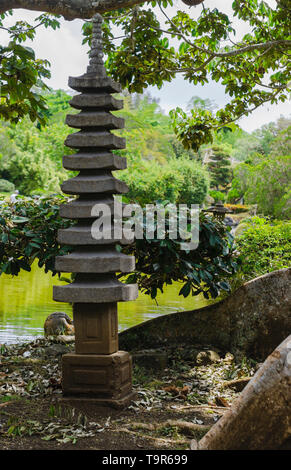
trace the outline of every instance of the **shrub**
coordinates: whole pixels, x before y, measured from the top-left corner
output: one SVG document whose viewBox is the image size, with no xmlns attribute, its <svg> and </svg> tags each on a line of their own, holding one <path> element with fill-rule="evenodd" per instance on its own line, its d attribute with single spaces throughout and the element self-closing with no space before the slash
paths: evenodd
<svg viewBox="0 0 291 470">
<path fill-rule="evenodd" d="M 8 173 L 10 178 L 21 193 L 27 195 L 32 194 L 40 189 L 48 192 L 49 191 L 53 192 L 58 191 L 60 179 L 62 175 L 61 172 L 58 172 L 53 161 L 46 157 L 46 155 L 40 150 L 31 153 L 30 151 L 16 152 L 5 164 L 4 170 Z"/>
<path fill-rule="evenodd" d="M 126 196 L 130 201 L 134 201 L 143 206 L 156 201 L 168 201 L 172 203 L 201 204 L 204 200 L 207 194 L 208 188 L 208 176 L 206 170 L 197 162 L 184 157 L 177 159 L 171 159 L 162 165 L 154 161 L 144 161 L 124 172 L 118 177 L 127 183 L 129 187 L 129 191 Z"/>
<path fill-rule="evenodd" d="M 0 179 L 0 192 L 8 192 L 6 193 L 13 192 L 15 189 L 15 185 L 9 181 L 5 179 Z"/>
<path fill-rule="evenodd" d="M 243 222 L 246 226 L 243 231 L 238 237 L 236 241 L 242 264 L 242 273 L 247 280 L 270 272 L 276 270 L 290 267 L 291 263 L 291 222 L 283 222 L 279 221 L 271 223 L 265 218 L 254 217 Z"/>
<path fill-rule="evenodd" d="M 226 195 L 223 193 L 219 191 L 214 190 L 210 190 L 209 193 L 209 194 L 215 201 L 216 202 L 220 201 L 225 202 L 226 198 Z"/>
</svg>

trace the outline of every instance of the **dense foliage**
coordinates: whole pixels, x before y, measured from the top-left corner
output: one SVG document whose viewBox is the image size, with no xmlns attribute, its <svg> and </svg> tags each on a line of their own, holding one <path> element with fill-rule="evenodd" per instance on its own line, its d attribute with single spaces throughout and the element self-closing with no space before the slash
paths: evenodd
<svg viewBox="0 0 291 470">
<path fill-rule="evenodd" d="M 64 141 L 70 130 L 64 123 L 65 115 L 69 110 L 68 102 L 70 98 L 68 94 L 60 90 L 45 94 L 46 110 L 48 117 L 48 125 L 44 127 L 37 124 L 33 124 L 27 117 L 17 124 L 10 124 L 0 123 L 0 177 L 11 181 L 22 194 L 27 195 L 43 192 L 55 192 L 60 190 L 60 183 L 64 180 L 67 174 L 62 168 L 62 157 L 67 151 L 64 145 Z"/>
<path fill-rule="evenodd" d="M 71 223 L 59 217 L 59 204 L 65 200 L 62 196 L 58 196 L 50 198 L 19 198 L 16 203 L 12 204 L 2 198 L 0 209 L 0 259 L 1 273 L 17 275 L 21 269 L 30 271 L 30 266 L 36 258 L 40 267 L 44 266 L 46 272 L 50 271 L 54 271 L 54 259 L 57 254 L 64 254 L 68 252 L 68 247 L 60 247 L 56 240 L 57 230 L 67 226 Z"/>
<path fill-rule="evenodd" d="M 235 28 L 233 18 L 217 8 L 200 7 L 198 15 L 193 14 L 194 9 L 175 11 L 174 16 L 167 12 L 167 6 L 172 4 L 172 0 L 166 1 L 162 4 L 153 0 L 150 7 L 143 6 L 109 13 L 104 15 L 106 21 L 104 25 L 105 50 L 108 55 L 107 66 L 109 73 L 131 92 L 141 92 L 150 85 L 162 86 L 165 81 L 171 81 L 180 73 L 190 83 L 203 85 L 213 80 L 222 84 L 231 98 L 228 104 L 215 112 L 194 107 L 188 116 L 179 108 L 172 113 L 175 130 L 185 146 L 197 150 L 201 144 L 212 141 L 212 129 L 226 128 L 240 117 L 246 115 L 266 102 L 276 103 L 287 100 L 290 83 L 290 66 L 288 62 L 288 51 L 291 45 L 290 35 L 291 15 L 288 0 L 282 0 L 273 8 L 265 2 L 256 0 L 232 1 L 232 11 L 237 23 Z M 121 40 L 113 44 L 114 36 L 113 31 L 116 26 L 122 31 Z M 84 26 L 85 40 L 90 40 L 91 25 L 88 21 Z M 237 33 L 236 28 L 243 23 L 245 33 L 241 38 Z M 163 28 L 161 16 L 166 24 Z"/>
<path fill-rule="evenodd" d="M 291 222 L 271 222 L 264 218 L 254 217 L 244 224 L 244 229 L 240 236 L 236 239 L 237 248 L 242 261 L 242 273 L 245 279 L 250 279 L 275 270 L 291 267 Z"/>
<path fill-rule="evenodd" d="M 226 194 L 220 191 L 212 190 L 209 191 L 209 196 L 213 198 L 215 202 L 220 202 L 218 201 L 225 202 L 226 198 Z"/>
<path fill-rule="evenodd" d="M 204 85 L 211 80 L 221 83 L 230 97 L 228 104 L 223 109 L 203 109 L 195 104 L 187 116 L 182 109 L 173 110 L 172 116 L 176 133 L 186 147 L 197 150 L 201 145 L 213 141 L 213 130 L 232 128 L 233 122 L 267 102 L 278 103 L 287 99 L 290 85 L 290 67 L 288 56 L 291 44 L 290 35 L 291 14 L 288 0 L 281 0 L 273 7 L 260 0 L 233 0 L 231 12 L 227 14 L 217 8 L 210 9 L 204 3 L 196 9 L 171 10 L 172 0 L 154 1 L 124 9 L 122 2 L 118 2 L 118 9 L 103 14 L 105 21 L 103 27 L 105 51 L 107 55 L 106 66 L 109 74 L 131 92 L 142 93 L 150 84 L 160 87 L 166 82 L 172 81 L 179 73 L 190 83 Z M 1 68 L 0 76 L 1 96 L 0 117 L 15 122 L 27 115 L 33 120 L 37 119 L 42 123 L 45 118 L 45 104 L 42 96 L 35 87 L 44 88 L 43 78 L 49 77 L 48 61 L 35 58 L 34 50 L 23 45 L 27 39 L 34 39 L 39 26 L 56 29 L 60 26 L 59 15 L 46 13 L 39 15 L 31 25 L 22 20 L 7 28 L 7 16 L 13 13 L 4 9 L 0 18 L 0 28 L 5 29 L 10 40 L 0 48 Z M 84 42 L 91 42 L 92 22 L 86 21 L 83 28 Z M 55 13 L 62 8 L 55 10 L 48 0 L 46 10 Z M 243 26 L 244 35 L 236 33 Z M 66 2 L 65 16 L 70 2 Z M 23 1 L 23 7 L 31 5 Z M 83 18 L 81 8 L 78 15 Z M 78 17 L 76 10 L 73 17 Z"/>
<path fill-rule="evenodd" d="M 116 177 L 123 179 L 129 184 L 130 189 L 129 198 L 143 203 L 159 199 L 173 201 L 202 203 L 207 193 L 208 183 L 208 176 L 206 171 L 195 161 L 196 157 L 195 153 L 188 152 L 180 145 L 171 128 L 169 117 L 162 112 L 157 102 L 149 95 L 130 95 L 124 97 L 124 109 L 115 114 L 125 118 L 125 129 L 117 132 L 127 140 L 127 149 L 118 151 L 120 155 L 127 157 L 129 170 L 116 173 Z M 0 177 L 7 179 L 13 183 L 22 194 L 27 195 L 43 192 L 57 192 L 61 182 L 71 174 L 62 169 L 62 156 L 73 151 L 64 147 L 64 140 L 69 133 L 75 131 L 64 124 L 66 114 L 74 112 L 69 105 L 70 95 L 60 90 L 46 94 L 48 121 L 48 126 L 32 125 L 28 119 L 24 119 L 20 124 L 1 125 L 0 132 L 3 138 L 0 142 Z"/>
<path fill-rule="evenodd" d="M 26 151 L 21 152 L 17 152 L 8 160 L 3 165 L 3 173 L 9 177 L 9 178 L 22 194 L 31 194 L 47 192 L 56 190 L 59 185 L 59 179 L 56 173 L 56 168 L 52 161 L 48 159 L 45 153 L 41 150 L 36 150 L 33 152 Z"/>
<path fill-rule="evenodd" d="M 144 161 L 130 167 L 127 171 L 117 174 L 118 177 L 127 183 L 130 191 L 126 194 L 126 198 L 133 202 L 137 202 L 143 206 L 158 200 L 179 204 L 202 204 L 206 197 L 209 184 L 207 171 L 197 162 L 184 157 L 177 159 L 171 159 L 162 165 L 154 161 Z"/>
<path fill-rule="evenodd" d="M 291 215 L 291 156 L 265 157 L 256 153 L 250 160 L 235 167 L 234 174 L 233 187 L 231 191 L 231 198 L 240 197 L 244 197 L 246 203 L 253 204 L 257 204 L 259 213 L 266 215 L 284 219 L 289 219 Z"/>
<path fill-rule="evenodd" d="M 124 93 L 123 99 L 124 103 L 124 108 L 115 114 L 125 119 L 125 129 L 118 131 L 118 134 L 126 138 L 126 149 L 117 152 L 122 156 L 126 156 L 128 160 L 128 167 L 142 160 L 153 160 L 163 164 L 170 158 L 176 156 L 174 145 L 178 146 L 178 142 L 171 127 L 169 117 L 162 112 L 157 100 L 148 93 L 144 95 L 132 94 Z M 189 155 L 183 148 L 180 152 Z"/>
<path fill-rule="evenodd" d="M 49 62 L 45 59 L 37 59 L 33 49 L 24 45 L 25 41 L 34 39 L 37 31 L 37 26 L 51 27 L 55 29 L 59 27 L 59 23 L 55 17 L 47 14 L 42 14 L 36 18 L 33 26 L 24 21 L 18 21 L 10 28 L 5 27 L 5 19 L 14 12 L 10 11 L 0 15 L 0 29 L 4 30 L 8 33 L 9 39 L 7 45 L 0 45 L 0 60 L 1 64 L 0 73 L 0 118 L 6 120 L 16 123 L 26 115 L 33 121 L 37 120 L 41 122 L 45 122 L 44 112 L 46 109 L 46 104 L 42 92 L 48 88 L 43 80 L 50 77 Z"/>
<path fill-rule="evenodd" d="M 4 179 L 0 179 L 0 194 L 1 192 L 8 193 L 14 191 L 15 187 L 14 184 L 9 181 Z"/>
<path fill-rule="evenodd" d="M 162 240 L 157 239 L 149 240 L 145 239 L 136 241 L 134 245 L 125 248 L 124 252 L 136 256 L 136 271 L 127 277 L 127 282 L 137 282 L 141 290 L 155 298 L 159 289 L 162 293 L 165 285 L 170 285 L 176 281 L 182 282 L 183 286 L 180 291 L 180 295 L 186 297 L 191 294 L 195 296 L 201 293 L 207 298 L 215 298 L 221 293 L 230 291 L 230 279 L 238 271 L 238 262 L 234 254 L 234 245 L 232 236 L 224 224 L 200 212 L 199 245 L 196 250 L 187 251 L 180 249 L 182 239 L 172 240 L 167 237 L 170 226 L 166 225 L 166 238 Z"/>
<path fill-rule="evenodd" d="M 184 284 L 180 293 L 186 297 L 192 292 L 193 296 L 203 291 L 206 298 L 210 296 L 215 297 L 222 291 L 230 290 L 228 279 L 238 269 L 234 254 L 233 238 L 224 224 L 202 214 L 200 214 L 200 242 L 198 248 L 189 252 L 181 250 L 180 244 L 182 240 L 158 239 L 149 240 L 143 239 L 124 249 L 124 251 L 135 255 L 137 260 L 136 272 L 129 277 L 128 282 L 137 281 L 141 289 L 155 298 L 158 288 L 162 290 L 164 285 L 170 284 L 174 281 L 179 281 Z M 50 198 L 21 198 L 13 205 L 2 198 L 1 203 L 0 230 L 0 263 L 1 273 L 17 275 L 21 269 L 29 271 L 33 261 L 37 259 L 39 266 L 44 266 L 46 271 L 54 271 L 54 256 L 67 253 L 70 248 L 66 246 L 60 247 L 57 241 L 57 229 L 69 226 L 72 222 L 59 218 L 59 206 L 65 199 L 60 196 Z"/>
</svg>

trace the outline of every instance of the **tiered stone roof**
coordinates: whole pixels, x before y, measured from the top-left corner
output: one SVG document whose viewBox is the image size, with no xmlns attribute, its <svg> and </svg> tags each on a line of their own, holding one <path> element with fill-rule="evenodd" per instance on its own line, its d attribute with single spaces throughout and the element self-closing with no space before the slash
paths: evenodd
<svg viewBox="0 0 291 470">
<path fill-rule="evenodd" d="M 85 74 L 77 78 L 69 77 L 69 86 L 80 93 L 72 98 L 69 105 L 81 111 L 77 114 L 69 114 L 66 119 L 68 126 L 81 130 L 68 136 L 64 145 L 78 150 L 76 154 L 63 156 L 63 165 L 67 170 L 79 170 L 79 175 L 64 182 L 61 187 L 64 193 L 79 196 L 76 200 L 62 206 L 60 212 L 61 217 L 77 220 L 77 224 L 70 228 L 59 231 L 58 240 L 61 244 L 73 245 L 75 251 L 67 256 L 57 257 L 55 266 L 57 271 L 77 273 L 76 280 L 71 285 L 54 287 L 54 300 L 66 302 L 91 302 L 96 303 L 132 300 L 137 297 L 137 286 L 120 283 L 115 276 L 115 272 L 132 272 L 135 266 L 134 258 L 115 251 L 115 244 L 124 241 L 116 238 L 97 240 L 92 237 L 91 231 L 93 222 L 92 209 L 96 203 L 104 203 L 113 208 L 113 194 L 125 194 L 128 190 L 127 185 L 112 175 L 112 170 L 121 170 L 126 168 L 126 158 L 113 154 L 112 150 L 125 148 L 125 139 L 114 135 L 111 130 L 124 128 L 124 119 L 114 116 L 111 112 L 122 108 L 123 102 L 115 98 L 110 94 L 121 92 L 121 86 L 106 75 L 102 57 L 101 23 L 102 19 L 94 16 L 92 47 L 90 55 L 90 63 Z"/>
</svg>

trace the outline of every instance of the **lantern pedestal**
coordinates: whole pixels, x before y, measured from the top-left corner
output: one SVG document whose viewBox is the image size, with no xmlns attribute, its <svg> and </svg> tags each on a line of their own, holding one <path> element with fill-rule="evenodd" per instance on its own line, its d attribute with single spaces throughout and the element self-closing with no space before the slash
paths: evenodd
<svg viewBox="0 0 291 470">
<path fill-rule="evenodd" d="M 131 357 L 126 351 L 118 351 L 110 355 L 85 354 L 87 355 L 74 353 L 65 354 L 62 359 L 63 371 L 62 384 L 64 397 L 68 396 L 78 398 L 95 398 L 95 403 L 105 403 L 118 406 L 120 401 L 125 402 L 132 397 L 132 364 Z"/>
<path fill-rule="evenodd" d="M 73 309 L 73 317 L 75 329 L 75 350 L 77 354 L 110 354 L 118 352 L 118 328 L 117 307 L 117 303 L 99 304 L 90 304 L 74 304 Z"/>
</svg>

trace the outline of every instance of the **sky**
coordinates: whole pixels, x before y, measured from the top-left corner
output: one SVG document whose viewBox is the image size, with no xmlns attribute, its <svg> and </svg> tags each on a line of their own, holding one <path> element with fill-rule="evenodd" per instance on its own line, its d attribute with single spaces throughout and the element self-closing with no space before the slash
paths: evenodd
<svg viewBox="0 0 291 470">
<path fill-rule="evenodd" d="M 26 43 L 34 49 L 38 58 L 47 59 L 51 62 L 51 79 L 47 82 L 50 87 L 69 91 L 68 84 L 68 76 L 77 76 L 83 74 L 86 70 L 88 59 L 87 53 L 88 45 L 82 46 L 82 35 L 81 31 L 83 20 L 67 21 L 61 20 L 61 28 L 55 31 L 51 29 L 39 28 L 35 39 L 32 44 Z M 184 81 L 181 75 L 170 83 L 166 83 L 159 91 L 156 86 L 147 88 L 153 96 L 160 99 L 159 105 L 166 112 L 178 106 L 185 109 L 190 98 L 195 95 L 204 99 L 209 98 L 215 101 L 219 107 L 227 103 L 227 97 L 223 87 L 215 82 L 210 82 L 207 86 L 194 85 Z M 250 132 L 271 121 L 275 121 L 280 115 L 289 116 L 291 112 L 290 101 L 276 105 L 265 105 L 255 111 L 250 116 L 240 119 L 239 124 L 245 130 Z M 20 9 L 15 11 L 13 16 L 5 21 L 5 25 L 12 24 L 17 20 L 25 20 L 31 23 L 38 13 Z M 205 0 L 205 6 L 212 8 L 217 7 L 227 14 L 231 15 L 231 0 Z M 180 0 L 174 0 L 174 5 L 171 10 L 173 14 L 177 9 L 189 11 L 194 18 L 201 12 L 201 6 L 189 8 Z M 246 32 L 246 26 L 234 18 L 234 25 L 238 32 L 237 38 Z M 7 36 L 4 31 L 0 31 L 0 44 L 7 44 Z M 269 5 L 274 6 L 276 0 L 268 0 Z M 159 19 L 163 23 L 163 16 L 159 11 Z"/>
</svg>

